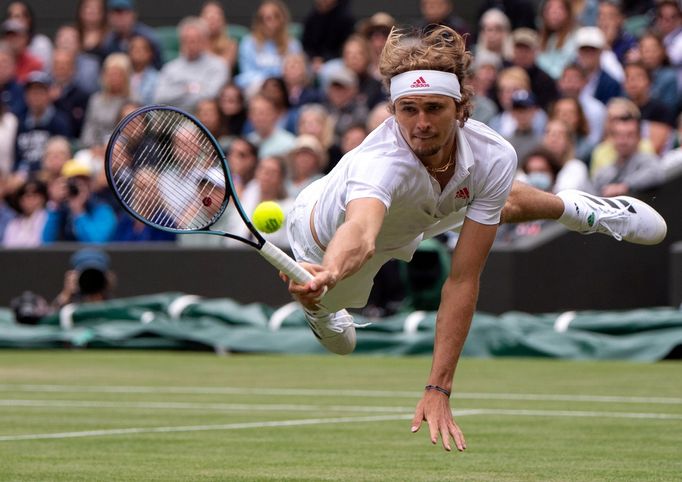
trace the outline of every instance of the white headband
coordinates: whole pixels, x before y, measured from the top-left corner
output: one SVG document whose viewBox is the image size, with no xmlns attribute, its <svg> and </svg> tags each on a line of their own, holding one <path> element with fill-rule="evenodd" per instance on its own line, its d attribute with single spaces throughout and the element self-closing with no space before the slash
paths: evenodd
<svg viewBox="0 0 682 482">
<path fill-rule="evenodd" d="M 460 84 L 456 75 L 451 73 L 441 71 L 429 70 L 414 70 L 399 74 L 391 78 L 390 89 L 391 101 L 394 102 L 401 97 L 408 95 L 438 94 L 452 97 L 459 101 L 461 100 Z"/>
</svg>

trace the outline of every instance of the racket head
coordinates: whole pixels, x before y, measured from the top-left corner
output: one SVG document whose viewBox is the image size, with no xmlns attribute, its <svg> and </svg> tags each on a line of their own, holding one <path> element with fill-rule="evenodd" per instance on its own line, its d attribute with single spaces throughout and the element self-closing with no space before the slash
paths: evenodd
<svg viewBox="0 0 682 482">
<path fill-rule="evenodd" d="M 235 238 L 253 245 L 252 241 L 226 233 L 208 229 L 223 215 L 232 197 L 236 209 L 250 230 L 254 233 L 259 245 L 264 242 L 262 236 L 255 230 L 236 197 L 234 187 L 223 151 L 218 143 L 205 126 L 193 116 L 172 106 L 151 105 L 136 110 L 121 120 L 112 134 L 107 147 L 105 159 L 105 171 L 109 185 L 124 209 L 136 219 L 155 228 L 174 233 L 206 233 L 223 235 Z"/>
</svg>

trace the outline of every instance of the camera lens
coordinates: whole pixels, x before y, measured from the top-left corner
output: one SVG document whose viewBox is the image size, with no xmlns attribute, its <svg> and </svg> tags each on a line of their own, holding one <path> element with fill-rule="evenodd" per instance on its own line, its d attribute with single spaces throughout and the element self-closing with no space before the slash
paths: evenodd
<svg viewBox="0 0 682 482">
<path fill-rule="evenodd" d="M 68 179 L 67 185 L 68 193 L 69 197 L 75 197 L 79 195 L 79 188 L 77 183 L 74 179 L 70 179 L 69 181 Z"/>
</svg>

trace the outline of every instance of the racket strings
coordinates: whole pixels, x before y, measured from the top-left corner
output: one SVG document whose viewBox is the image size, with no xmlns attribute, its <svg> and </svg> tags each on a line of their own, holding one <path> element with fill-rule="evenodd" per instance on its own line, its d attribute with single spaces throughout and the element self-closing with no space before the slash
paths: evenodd
<svg viewBox="0 0 682 482">
<path fill-rule="evenodd" d="M 163 227 L 182 230 L 202 229 L 213 223 L 222 212 L 226 199 L 227 183 L 221 156 L 210 139 L 193 121 L 181 114 L 170 110 L 145 111 L 131 121 L 120 131 L 112 150 L 116 159 L 112 160 L 111 176 L 120 198 L 127 206 L 144 219 Z"/>
</svg>

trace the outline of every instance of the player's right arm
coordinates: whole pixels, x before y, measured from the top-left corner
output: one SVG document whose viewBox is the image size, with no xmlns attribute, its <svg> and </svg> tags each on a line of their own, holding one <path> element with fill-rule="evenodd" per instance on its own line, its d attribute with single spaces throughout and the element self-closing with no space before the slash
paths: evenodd
<svg viewBox="0 0 682 482">
<path fill-rule="evenodd" d="M 336 284 L 359 270 L 374 254 L 376 239 L 381 228 L 386 212 L 386 207 L 380 200 L 373 198 L 359 198 L 351 201 L 347 206 L 344 223 L 340 225 L 330 242 L 327 248 L 321 265 L 302 264 L 314 275 L 314 279 L 303 285 L 290 282 L 289 290 L 293 295 L 297 296 L 304 305 L 309 301 L 313 306 L 325 289 L 332 289 Z"/>
</svg>

